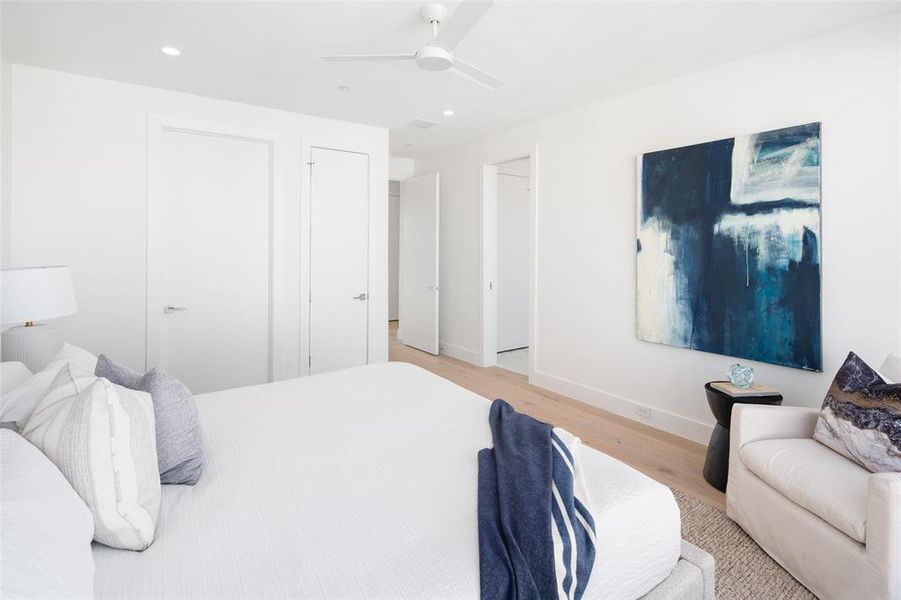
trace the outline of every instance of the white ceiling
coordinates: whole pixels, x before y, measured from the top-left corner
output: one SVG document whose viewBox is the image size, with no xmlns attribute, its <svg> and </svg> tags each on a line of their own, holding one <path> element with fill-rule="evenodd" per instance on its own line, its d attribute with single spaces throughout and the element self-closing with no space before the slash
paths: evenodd
<svg viewBox="0 0 901 600">
<path fill-rule="evenodd" d="M 393 154 L 412 156 L 684 74 L 898 9 L 896 1 L 798 2 L 681 2 L 499 1 L 460 44 L 457 54 L 509 82 L 504 88 L 492 92 L 451 74 L 418 70 L 413 63 L 324 63 L 320 54 L 368 51 L 412 51 L 429 39 L 429 30 L 417 15 L 422 2 L 398 1 L 329 2 L 3 2 L 2 41 L 10 60 L 15 62 L 386 127 L 390 129 Z M 417 117 L 442 122 L 428 131 L 404 126 Z M 182 49 L 181 57 L 165 57 L 158 48 L 170 44 Z M 457 111 L 452 119 L 441 116 L 446 107 Z M 350 85 L 350 92 L 338 92 L 338 85 Z M 459 0 L 446 2 L 453 11 Z"/>
</svg>

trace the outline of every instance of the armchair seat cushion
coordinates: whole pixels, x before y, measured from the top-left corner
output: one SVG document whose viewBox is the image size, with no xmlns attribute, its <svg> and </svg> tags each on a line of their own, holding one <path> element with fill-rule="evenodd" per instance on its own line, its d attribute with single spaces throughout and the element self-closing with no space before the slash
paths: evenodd
<svg viewBox="0 0 901 600">
<path fill-rule="evenodd" d="M 746 443 L 740 450 L 741 462 L 752 472 L 791 501 L 821 518 L 835 528 L 862 544 L 866 542 L 866 531 L 868 488 L 871 473 L 865 468 L 812 439 L 770 439 Z"/>
</svg>

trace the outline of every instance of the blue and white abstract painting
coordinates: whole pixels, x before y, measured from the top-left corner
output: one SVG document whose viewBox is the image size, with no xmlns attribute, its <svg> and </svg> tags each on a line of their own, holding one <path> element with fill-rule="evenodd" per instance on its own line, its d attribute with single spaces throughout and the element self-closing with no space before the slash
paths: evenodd
<svg viewBox="0 0 901 600">
<path fill-rule="evenodd" d="M 642 340 L 820 372 L 822 368 L 821 346 L 820 191 L 820 123 L 815 123 L 644 154 L 639 161 L 637 272 L 637 334 Z"/>
</svg>

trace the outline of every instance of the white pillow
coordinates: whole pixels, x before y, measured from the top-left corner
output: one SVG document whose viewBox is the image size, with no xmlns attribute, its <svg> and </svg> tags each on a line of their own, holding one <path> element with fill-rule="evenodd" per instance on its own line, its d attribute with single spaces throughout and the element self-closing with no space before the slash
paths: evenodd
<svg viewBox="0 0 901 600">
<path fill-rule="evenodd" d="M 885 359 L 878 372 L 885 381 L 890 384 L 901 380 L 901 356 L 892 354 L 888 354 Z"/>
<path fill-rule="evenodd" d="M 84 375 L 93 375 L 97 360 L 96 356 L 87 351 L 76 346 L 65 343 L 55 357 L 45 368 L 28 378 L 0 397 L 0 422 L 10 422 L 23 423 L 28 419 L 35 407 L 48 391 L 50 385 L 64 364 L 71 364 L 76 373 Z"/>
<path fill-rule="evenodd" d="M 91 513 L 57 468 L 32 444 L 8 429 L 0 429 L 0 511 L 2 515 L 2 534 L 0 540 L 0 598 L 92 598 L 94 567 L 91 545 L 95 525 Z"/>
<path fill-rule="evenodd" d="M 4 394 L 12 390 L 22 382 L 31 377 L 33 374 L 24 363 L 16 361 L 9 361 L 5 362 L 0 362 L 0 394 Z"/>
<path fill-rule="evenodd" d="M 154 538 L 160 503 L 160 479 L 157 460 L 153 406 L 150 394 L 114 385 L 107 379 L 77 374 L 74 366 L 68 362 L 61 370 L 23 428 L 23 435 L 40 449 L 54 462 L 92 512 L 95 525 L 94 540 L 112 547 L 142 551 L 151 544 Z"/>
<path fill-rule="evenodd" d="M 51 362 L 61 363 L 66 362 L 71 363 L 78 374 L 93 375 L 97 362 L 97 356 L 82 348 L 68 343 L 64 343 L 60 350 Z"/>
</svg>

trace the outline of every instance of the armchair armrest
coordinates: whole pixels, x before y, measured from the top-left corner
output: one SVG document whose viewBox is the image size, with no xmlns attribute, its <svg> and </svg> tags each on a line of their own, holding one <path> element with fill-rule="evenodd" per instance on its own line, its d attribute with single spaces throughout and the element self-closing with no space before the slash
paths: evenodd
<svg viewBox="0 0 901 600">
<path fill-rule="evenodd" d="M 868 494 L 866 537 L 867 571 L 867 598 L 901 599 L 901 473 L 875 473 L 870 476 Z"/>
<path fill-rule="evenodd" d="M 767 439 L 779 439 L 812 438 L 820 410 L 817 408 L 737 404 L 733 408 L 730 432 L 730 452 L 737 454 L 738 450 L 748 442 Z"/>
</svg>

